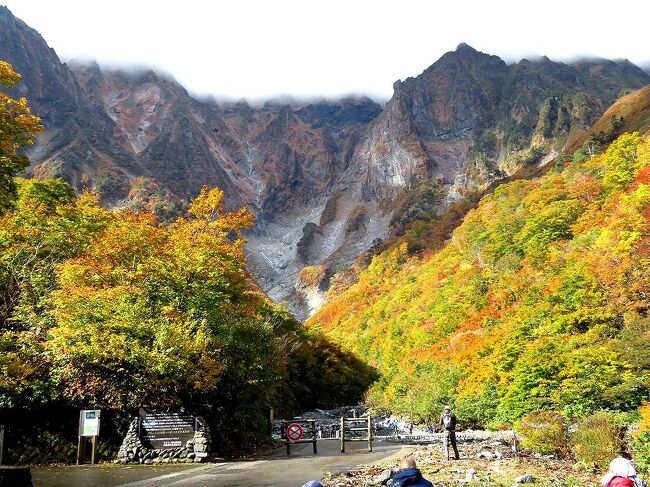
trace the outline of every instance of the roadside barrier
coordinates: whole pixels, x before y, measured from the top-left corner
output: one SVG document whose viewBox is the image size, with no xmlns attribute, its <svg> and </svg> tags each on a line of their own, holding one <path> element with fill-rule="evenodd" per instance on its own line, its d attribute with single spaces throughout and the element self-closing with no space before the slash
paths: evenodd
<svg viewBox="0 0 650 487">
<path fill-rule="evenodd" d="M 341 453 L 345 453 L 345 442 L 355 442 L 363 441 L 368 443 L 368 451 L 372 453 L 372 446 L 373 438 L 371 420 L 371 416 L 360 418 L 349 418 L 341 417 L 340 422 L 340 433 Z M 358 437 L 357 435 L 362 432 L 365 432 L 365 437 Z M 365 424 L 365 426 L 356 426 L 360 424 Z"/>
<path fill-rule="evenodd" d="M 287 455 L 291 455 L 291 445 L 303 443 L 313 443 L 313 453 L 317 455 L 317 439 L 316 420 L 312 419 L 307 420 L 293 420 L 289 421 L 283 420 L 281 422 L 282 434 L 287 450 Z"/>
</svg>

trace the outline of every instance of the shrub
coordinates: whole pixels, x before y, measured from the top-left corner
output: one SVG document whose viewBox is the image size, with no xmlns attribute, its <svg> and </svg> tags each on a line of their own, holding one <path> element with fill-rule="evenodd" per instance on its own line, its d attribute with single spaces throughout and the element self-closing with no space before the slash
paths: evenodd
<svg viewBox="0 0 650 487">
<path fill-rule="evenodd" d="M 588 468 L 595 467 L 602 470 L 606 469 L 611 459 L 617 457 L 621 449 L 620 427 L 616 425 L 614 414 L 606 411 L 600 411 L 584 417 L 579 420 L 576 431 L 573 435 L 572 440 L 573 451 L 577 461 L 581 463 Z"/>
<path fill-rule="evenodd" d="M 642 431 L 644 432 L 639 432 L 634 435 L 632 441 L 632 446 L 635 464 L 639 472 L 644 473 L 650 473 L 650 431 Z"/>
<path fill-rule="evenodd" d="M 580 148 L 574 152 L 572 156 L 572 162 L 577 163 L 581 163 L 586 161 L 590 159 L 589 155 L 586 153 L 584 149 Z"/>
<path fill-rule="evenodd" d="M 471 396 L 465 396 L 458 398 L 455 402 L 456 407 L 455 410 L 457 416 L 463 419 L 463 424 L 469 427 L 476 428 L 482 428 L 499 429 L 499 423 L 495 421 L 499 398 L 496 384 L 488 383 L 481 392 Z"/>
<path fill-rule="evenodd" d="M 650 404 L 647 403 L 639 408 L 639 413 L 641 417 L 638 429 L 632 436 L 632 447 L 635 459 L 635 463 L 639 471 L 643 473 L 647 473 L 650 472 Z"/>
<path fill-rule="evenodd" d="M 326 267 L 322 265 L 318 265 L 316 266 L 307 266 L 302 269 L 299 274 L 299 282 L 304 285 L 314 287 L 319 286 L 326 276 Z"/>
<path fill-rule="evenodd" d="M 531 450 L 544 454 L 555 454 L 559 456 L 564 456 L 567 451 L 567 426 L 563 416 L 559 413 L 554 411 L 543 410 L 524 415 L 515 425 L 515 429 L 522 437 L 522 447 Z"/>
</svg>

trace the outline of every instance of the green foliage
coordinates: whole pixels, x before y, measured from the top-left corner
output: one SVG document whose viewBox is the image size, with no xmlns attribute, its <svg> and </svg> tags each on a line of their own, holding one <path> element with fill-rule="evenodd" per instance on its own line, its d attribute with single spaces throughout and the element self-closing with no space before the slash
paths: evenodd
<svg viewBox="0 0 650 487">
<path fill-rule="evenodd" d="M 619 137 L 605 153 L 531 181 L 518 180 L 498 187 L 473 208 L 442 246 L 440 239 L 428 239 L 437 220 L 412 226 L 398 245 L 387 246 L 344 292 L 340 290 L 307 322 L 369 361 L 383 375 L 368 395 L 376 409 L 393 410 L 424 418 L 447 400 L 463 410 L 460 419 L 476 425 L 511 424 L 525 414 L 544 409 L 560 411 L 571 419 L 601 410 L 632 412 L 650 395 L 650 356 L 647 345 L 650 335 L 650 324 L 645 311 L 650 289 L 650 239 L 650 142 L 632 133 Z M 445 395 L 426 388 L 428 370 L 447 381 L 446 371 L 453 371 L 453 379 L 445 383 Z M 408 239 L 419 237 L 426 244 L 419 257 L 409 256 Z"/>
<path fill-rule="evenodd" d="M 586 161 L 589 159 L 589 155 L 587 154 L 583 148 L 580 148 L 575 151 L 572 156 L 572 162 L 575 163 L 581 163 Z"/>
<path fill-rule="evenodd" d="M 120 177 L 110 173 L 97 174 L 93 189 L 100 197 L 105 198 L 124 196 L 126 193 L 126 184 Z"/>
<path fill-rule="evenodd" d="M 599 411 L 578 420 L 576 432 L 572 434 L 572 448 L 577 460 L 588 468 L 596 467 L 601 470 L 605 470 L 612 458 L 617 457 L 621 448 L 620 429 L 615 423 L 615 419 L 612 413 L 605 411 Z"/>
<path fill-rule="evenodd" d="M 644 161 L 639 161 L 637 157 L 638 147 L 641 139 L 637 133 L 623 135 L 611 144 L 607 150 L 606 155 L 605 172 L 603 176 L 603 186 L 606 191 L 611 192 L 620 190 L 630 185 L 634 179 L 635 172 L 642 167 Z"/>
<path fill-rule="evenodd" d="M 522 436 L 522 446 L 527 449 L 544 454 L 554 454 L 562 457 L 567 454 L 568 446 L 568 429 L 565 420 L 562 415 L 556 412 L 547 410 L 543 410 L 526 414 L 516 423 L 515 428 L 518 433 Z"/>
<path fill-rule="evenodd" d="M 455 399 L 455 413 L 465 426 L 472 428 L 478 428 L 485 427 L 497 429 L 500 425 L 497 419 L 498 413 L 499 398 L 497 385 L 493 383 L 487 383 L 482 391 L 472 396 L 462 396 Z"/>
<path fill-rule="evenodd" d="M 495 131 L 486 129 L 480 135 L 476 140 L 472 148 L 472 152 L 475 157 L 485 156 L 489 156 L 493 154 L 495 150 L 497 138 L 496 137 Z"/>
<path fill-rule="evenodd" d="M 307 411 L 316 408 L 331 408 L 346 404 L 355 404 L 361 402 L 369 385 L 377 379 L 377 372 L 353 354 L 328 341 L 323 335 L 314 331 L 302 335 L 290 357 L 288 364 L 287 379 L 283 390 L 280 394 L 284 402 L 280 410 L 286 414 L 292 411 Z"/>
<path fill-rule="evenodd" d="M 623 117 L 613 115 L 609 121 L 610 125 L 609 127 L 596 133 L 583 144 L 583 148 L 587 150 L 588 153 L 592 155 L 597 152 L 601 152 L 606 148 L 622 134 L 625 127 L 626 123 Z"/>
<path fill-rule="evenodd" d="M 646 401 L 638 410 L 640 420 L 635 431 L 633 432 L 631 445 L 634 453 L 635 463 L 639 471 L 646 474 L 650 472 L 650 406 Z"/>
<path fill-rule="evenodd" d="M 539 117 L 537 124 L 537 131 L 544 139 L 550 139 L 568 133 L 570 129 L 572 119 L 571 112 L 576 110 L 580 102 L 578 97 L 570 98 L 569 96 L 559 97 L 554 96 L 546 99 L 540 110 Z M 579 120 L 578 116 L 574 117 Z"/>
<path fill-rule="evenodd" d="M 524 156 L 522 160 L 522 164 L 535 164 L 539 162 L 544 155 L 544 151 L 542 147 L 536 146 L 531 146 Z"/>
<path fill-rule="evenodd" d="M 633 437 L 632 447 L 634 454 L 635 463 L 639 472 L 646 474 L 650 473 L 650 431 L 644 430 Z"/>
<path fill-rule="evenodd" d="M 164 226 L 152 214 L 102 209 L 97 196 L 86 193 L 77 198 L 63 181 L 29 181 L 20 181 L 15 209 L 0 216 L 0 414 L 20 407 L 30 410 L 55 405 L 128 409 L 144 407 L 184 407 L 207 418 L 221 453 L 234 453 L 253 444 L 266 430 L 266 410 L 279 406 L 291 416 L 303 406 L 334 406 L 361 397 L 376 373 L 351 353 L 342 351 L 317 333 L 307 333 L 284 309 L 274 305 L 253 285 L 245 267 L 242 232 L 252 224 L 252 216 L 245 210 L 225 212 L 220 190 L 204 190 L 191 204 L 188 215 Z"/>
<path fill-rule="evenodd" d="M 391 403 L 391 410 L 396 413 L 409 418 L 414 421 L 419 422 L 435 423 L 445 405 L 453 404 L 457 386 L 461 376 L 460 371 L 457 367 L 449 366 L 445 367 L 441 364 L 427 364 L 416 369 L 411 379 L 396 383 L 394 387 L 394 397 Z"/>
</svg>

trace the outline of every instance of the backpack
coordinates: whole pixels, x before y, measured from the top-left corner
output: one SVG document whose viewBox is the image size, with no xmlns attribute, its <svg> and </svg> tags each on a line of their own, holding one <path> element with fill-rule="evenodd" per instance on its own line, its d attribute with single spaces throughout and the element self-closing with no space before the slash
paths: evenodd
<svg viewBox="0 0 650 487">
<path fill-rule="evenodd" d="M 632 479 L 625 477 L 620 477 L 619 476 L 612 478 L 612 480 L 606 485 L 609 487 L 635 487 L 635 483 Z"/>
<path fill-rule="evenodd" d="M 451 414 L 443 414 L 442 418 L 442 422 L 445 429 L 453 429 L 453 419 Z"/>
</svg>

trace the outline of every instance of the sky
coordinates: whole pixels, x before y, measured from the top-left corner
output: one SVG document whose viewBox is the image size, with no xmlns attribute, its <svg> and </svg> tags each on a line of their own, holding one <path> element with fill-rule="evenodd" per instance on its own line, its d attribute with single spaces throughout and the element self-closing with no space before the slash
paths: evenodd
<svg viewBox="0 0 650 487">
<path fill-rule="evenodd" d="M 102 66 L 146 66 L 171 74 L 193 94 L 237 99 L 245 97 L 251 100 L 280 96 L 306 97 L 313 96 L 335 97 L 350 94 L 366 94 L 377 99 L 389 99 L 394 81 L 417 75 L 446 52 L 464 41 L 480 51 L 498 55 L 507 61 L 546 55 L 554 60 L 570 60 L 580 57 L 626 58 L 640 65 L 650 66 L 650 42 L 647 36 L 650 0 L 607 1 L 538 0 L 534 1 L 464 0 L 427 1 L 409 0 L 378 1 L 352 0 L 303 1 L 285 0 L 185 0 L 172 2 L 165 0 L 4 0 L 4 4 L 18 17 L 37 30 L 64 62 L 74 58 L 94 59 Z"/>
</svg>

